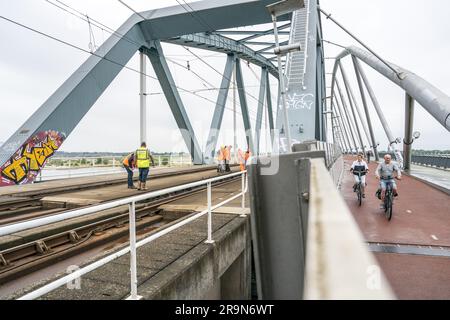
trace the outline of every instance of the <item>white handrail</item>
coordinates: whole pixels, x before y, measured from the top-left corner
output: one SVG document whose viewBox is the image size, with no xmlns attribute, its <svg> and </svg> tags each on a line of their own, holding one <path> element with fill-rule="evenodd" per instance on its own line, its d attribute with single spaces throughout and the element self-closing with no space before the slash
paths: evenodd
<svg viewBox="0 0 450 320">
<path fill-rule="evenodd" d="M 17 299 L 20 300 L 31 300 L 36 299 L 58 288 L 63 285 L 80 277 L 85 274 L 90 272 L 130 252 L 131 284 L 131 294 L 128 299 L 136 300 L 141 298 L 137 294 L 137 276 L 136 249 L 157 239 L 164 235 L 185 225 L 209 213 L 208 224 L 208 239 L 205 243 L 213 243 L 212 237 L 211 218 L 212 220 L 211 212 L 216 209 L 242 196 L 242 208 L 244 208 L 245 194 L 248 189 L 248 182 L 247 171 L 243 171 L 237 173 L 201 181 L 180 186 L 152 192 L 144 195 L 132 197 L 125 199 L 111 202 L 109 205 L 116 204 L 115 206 L 122 205 L 125 200 L 128 200 L 130 219 L 130 245 L 122 250 L 103 258 L 72 273 L 48 284 Z M 154 234 L 136 243 L 136 230 L 134 222 L 135 214 L 135 202 L 158 196 L 159 195 L 190 188 L 194 186 L 198 186 L 207 184 L 208 202 L 208 208 L 192 216 L 177 223 Z M 212 207 L 210 199 L 211 189 L 211 183 L 240 175 L 242 178 L 242 188 L 241 192 L 226 200 Z M 98 208 L 102 206 L 98 205 L 91 208 Z"/>
<path fill-rule="evenodd" d="M 47 217 L 30 220 L 18 223 L 11 224 L 0 227 L 0 236 L 8 235 L 17 232 L 32 228 L 39 227 L 48 224 L 62 221 L 73 218 L 78 217 L 128 204 L 141 201 L 160 196 L 170 193 L 207 184 L 209 182 L 214 182 L 241 175 L 243 173 L 240 172 L 191 183 L 155 191 L 140 195 L 113 201 L 97 205 L 91 206 L 87 208 L 79 209 Z"/>
</svg>

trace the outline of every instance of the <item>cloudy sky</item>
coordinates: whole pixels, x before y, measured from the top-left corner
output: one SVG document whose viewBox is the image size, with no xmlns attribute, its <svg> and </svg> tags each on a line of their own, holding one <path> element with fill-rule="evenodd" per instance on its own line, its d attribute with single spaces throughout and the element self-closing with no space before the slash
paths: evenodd
<svg viewBox="0 0 450 320">
<path fill-rule="evenodd" d="M 381 56 L 421 76 L 450 95 L 450 42 L 448 36 L 450 29 L 448 18 L 450 3 L 446 0 L 421 1 L 417 0 L 386 0 L 372 1 L 350 0 L 321 0 L 321 6 L 362 39 Z M 0 141 L 4 141 L 88 58 L 87 54 L 38 35 L 0 19 L 0 40 L 2 44 L 0 55 Z M 134 149 L 139 141 L 139 77 L 134 71 L 123 70 L 99 99 L 65 142 L 61 150 L 68 151 L 98 151 L 121 152 Z M 0 15 L 17 21 L 88 50 L 89 44 L 94 42 L 98 46 L 110 36 L 107 32 L 93 27 L 91 37 L 89 24 L 59 9 L 44 0 L 0 0 Z M 220 86 L 221 77 L 216 72 L 181 47 L 163 44 L 166 55 L 170 60 L 169 65 L 177 84 L 185 89 L 194 90 L 207 99 L 216 101 L 217 91 L 208 89 Z M 148 79 L 148 143 L 153 151 L 178 151 L 184 149 L 174 120 L 157 81 Z M 401 138 L 404 134 L 404 92 L 366 66 L 367 73 L 395 135 Z M 116 0 L 62 0 L 63 2 L 114 29 L 118 28 L 132 13 Z M 450 149 L 450 134 L 418 105 L 416 109 L 415 128 L 423 134 L 415 144 L 414 148 L 435 149 Z M 214 104 L 187 93 L 180 93 L 201 145 L 205 144 Z M 256 117 L 257 96 L 259 71 L 257 67 L 243 65 L 244 77 L 249 95 L 248 100 L 252 122 Z M 325 39 L 344 45 L 356 44 L 346 34 L 324 19 L 323 23 Z M 230 92 L 223 124 L 224 130 L 219 139 L 220 143 L 232 143 L 233 113 L 232 93 Z M 126 0 L 130 6 L 141 11 L 178 4 L 176 0 Z M 223 70 L 226 56 L 211 52 L 198 50 L 193 51 L 218 70 Z M 379 122 L 374 121 L 375 132 L 383 149 L 388 144 Z M 339 53 L 341 49 L 327 44 L 325 56 L 332 57 Z M 127 65 L 134 69 L 139 69 L 138 54 Z M 276 82 L 272 78 L 271 86 L 274 103 L 277 90 Z M 192 71 L 201 76 L 204 80 L 174 62 L 184 66 L 189 62 Z M 147 74 L 154 76 L 150 63 L 147 64 Z M 244 136 L 240 133 L 238 143 L 243 146 Z M 347 59 L 345 63 L 350 74 L 351 66 Z M 327 63 L 330 72 L 333 64 L 330 59 Z M 243 129 L 242 121 L 237 122 L 238 129 Z M 353 85 L 356 90 L 356 83 L 353 79 Z M 373 111 L 372 120 L 376 117 Z M 263 139 L 262 148 L 266 145 Z"/>
</svg>

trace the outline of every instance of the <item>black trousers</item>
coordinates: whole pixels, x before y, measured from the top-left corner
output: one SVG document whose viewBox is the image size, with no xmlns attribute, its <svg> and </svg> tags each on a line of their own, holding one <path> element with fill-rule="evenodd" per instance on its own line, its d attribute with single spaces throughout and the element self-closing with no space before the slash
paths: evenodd
<svg viewBox="0 0 450 320">
<path fill-rule="evenodd" d="M 225 168 L 226 172 L 230 172 L 231 171 L 230 167 L 229 162 L 228 160 L 225 160 Z"/>
</svg>

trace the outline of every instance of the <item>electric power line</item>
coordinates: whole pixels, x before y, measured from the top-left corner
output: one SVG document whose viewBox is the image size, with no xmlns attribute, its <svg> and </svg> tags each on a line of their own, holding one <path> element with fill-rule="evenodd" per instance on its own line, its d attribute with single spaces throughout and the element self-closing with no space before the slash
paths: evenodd
<svg viewBox="0 0 450 320">
<path fill-rule="evenodd" d="M 189 13 L 192 17 L 208 28 L 212 30 L 214 30 L 214 28 L 213 28 L 205 22 L 204 21 L 198 14 L 195 9 L 194 9 L 184 0 L 183 1 L 192 11 L 187 10 L 182 4 L 180 1 L 176 0 L 185 11 Z M 225 77 L 222 73 L 212 66 L 207 62 L 194 53 L 188 48 L 184 46 L 182 46 L 182 47 L 194 56 L 220 75 L 224 77 L 229 81 L 231 82 L 231 79 Z M 245 91 L 244 88 L 240 88 L 243 89 L 246 95 L 247 95 L 255 100 L 259 104 L 262 102 L 257 98 L 249 93 Z M 198 16 L 198 18 L 195 17 Z"/>
<path fill-rule="evenodd" d="M 73 44 L 64 40 L 55 37 L 46 33 L 25 25 L 21 23 L 0 15 L 0 19 L 4 20 L 11 23 L 28 30 L 55 41 L 70 47 L 83 52 L 97 57 L 101 59 L 109 62 L 139 74 L 141 74 L 151 79 L 159 81 L 157 78 L 140 71 L 108 58 L 102 56 L 94 52 L 90 52 L 90 51 Z M 216 102 L 211 100 L 196 93 L 190 91 L 179 86 L 173 85 L 176 88 L 182 91 L 193 95 L 210 102 L 216 105 Z M 226 106 L 222 106 L 226 108 Z"/>
<path fill-rule="evenodd" d="M 184 5 L 177 0 L 176 0 L 179 5 L 195 19 L 208 28 L 213 29 L 212 27 L 203 21 L 202 20 L 200 16 L 196 19 L 197 12 L 187 3 L 183 0 L 183 1 L 192 11 L 187 10 Z M 219 71 L 213 67 L 199 56 L 192 52 L 187 48 L 183 46 L 183 48 L 189 52 L 193 55 L 199 60 L 206 64 L 208 67 L 212 68 L 215 72 L 224 77 L 224 75 Z M 147 20 L 135 10 L 131 7 L 122 1 L 118 0 L 118 1 L 124 5 L 129 9 L 140 16 L 145 20 Z M 250 94 L 244 90 L 245 94 L 251 97 L 259 103 L 260 103 L 259 99 Z M 232 81 L 226 77 L 225 78 L 230 81 Z"/>
<path fill-rule="evenodd" d="M 99 29 L 104 30 L 102 27 L 106 28 L 108 33 L 112 34 L 117 35 L 121 38 L 128 40 L 128 42 L 137 46 L 140 46 L 140 44 L 122 34 L 117 32 L 108 26 L 97 20 L 90 18 L 74 8 L 59 0 L 54 0 L 59 3 L 65 7 L 77 13 L 77 15 L 48 0 L 45 1 L 62 10 L 86 22 L 91 26 L 91 23 Z M 190 69 L 189 70 L 201 80 L 209 84 L 213 88 L 214 86 L 198 74 Z M 179 89 L 185 92 L 188 92 L 204 99 L 206 98 L 196 94 L 196 92 L 191 92 L 188 90 L 177 87 Z M 119 1 L 132 11 L 136 13 L 136 11 L 132 8 L 121 1 Z M 185 67 L 168 58 L 166 59 L 171 62 L 180 66 Z M 198 55 L 195 60 L 202 59 Z M 153 93 L 150 95 L 156 95 L 160 93 Z M 216 103 L 208 99 L 207 101 L 211 102 Z M 150 78 L 155 79 L 155 78 L 150 76 Z M 92 23 L 93 20 L 96 24 Z M 133 71 L 140 72 L 135 70 Z M 196 90 L 197 92 L 200 90 Z"/>
<path fill-rule="evenodd" d="M 202 19 L 196 19 L 195 15 L 194 14 L 196 13 L 194 9 L 188 4 L 184 1 L 187 6 L 193 10 L 192 12 L 188 11 L 178 0 L 176 0 L 180 6 L 194 18 L 202 24 L 208 28 L 210 28 L 210 26 L 204 24 L 201 20 Z M 213 67 L 210 65 L 200 57 L 198 55 L 194 54 L 191 52 L 195 57 L 205 63 L 220 75 L 222 76 L 222 74 Z M 137 14 L 145 20 L 147 20 L 135 10 L 131 7 L 122 1 L 118 0 L 118 1 L 132 11 Z M 190 50 L 189 50 L 183 46 L 183 48 L 184 48 L 190 52 Z M 199 75 L 195 73 L 194 74 L 198 77 L 200 76 Z M 259 100 L 252 96 L 255 100 L 259 101 Z M 224 106 L 222 107 L 226 108 L 228 107 Z M 232 80 L 228 79 L 226 79 L 230 81 Z M 246 92 L 247 95 L 251 96 L 247 93 Z M 253 120 L 255 120 L 254 117 Z M 211 30 L 213 29 L 212 27 Z M 173 62 L 175 61 L 170 61 Z"/>
<path fill-rule="evenodd" d="M 98 28 L 109 33 L 109 34 L 117 36 L 118 38 L 122 38 L 130 43 L 135 45 L 140 46 L 140 44 L 132 39 L 129 38 L 117 31 L 96 20 L 90 17 L 88 22 L 87 15 L 59 0 L 53 0 L 62 5 L 59 5 L 53 2 L 48 0 L 43 0 L 45 1 L 53 6 L 74 16 L 77 18 L 89 23 Z M 69 11 L 72 10 L 73 12 Z"/>
</svg>

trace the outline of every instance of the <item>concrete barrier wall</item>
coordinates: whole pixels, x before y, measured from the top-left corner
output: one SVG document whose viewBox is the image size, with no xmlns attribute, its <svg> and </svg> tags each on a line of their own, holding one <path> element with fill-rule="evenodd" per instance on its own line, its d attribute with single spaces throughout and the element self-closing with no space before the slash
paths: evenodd
<svg viewBox="0 0 450 320">
<path fill-rule="evenodd" d="M 251 257 L 250 226 L 249 217 L 237 217 L 214 234 L 215 243 L 211 245 L 203 243 L 195 247 L 182 257 L 160 272 L 139 288 L 139 293 L 145 299 L 170 299 L 177 300 L 190 299 L 194 300 L 203 299 L 250 299 L 251 289 Z"/>
</svg>

